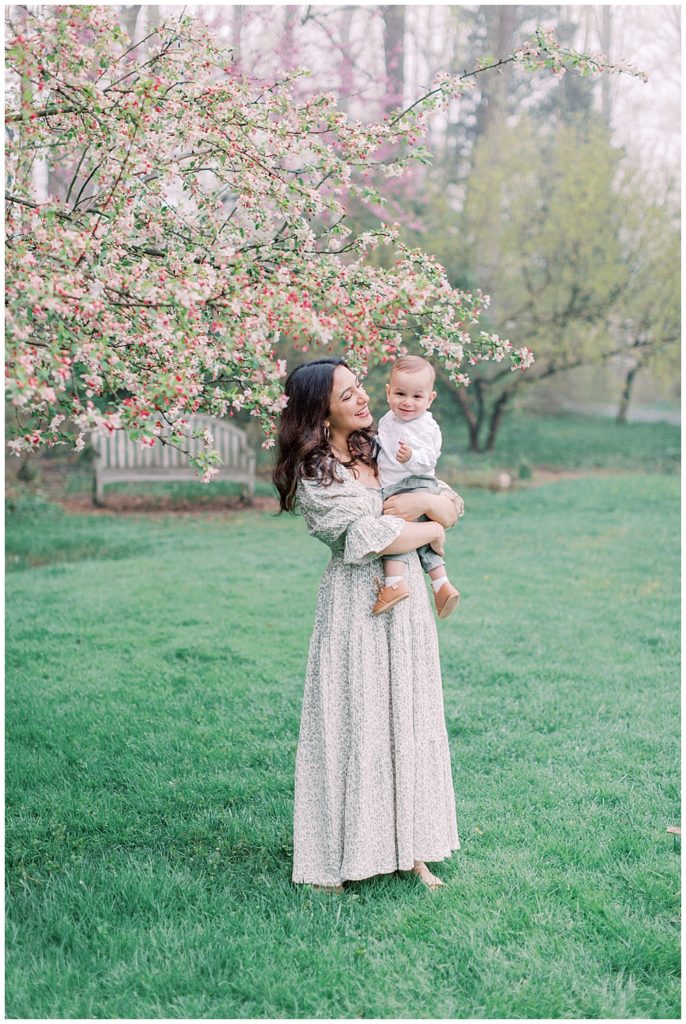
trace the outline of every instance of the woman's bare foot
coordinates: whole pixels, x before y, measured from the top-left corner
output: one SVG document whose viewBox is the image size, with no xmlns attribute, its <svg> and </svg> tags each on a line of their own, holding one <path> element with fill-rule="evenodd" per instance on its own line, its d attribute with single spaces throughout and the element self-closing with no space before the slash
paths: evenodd
<svg viewBox="0 0 686 1024">
<path fill-rule="evenodd" d="M 415 861 L 412 872 L 418 876 L 424 884 L 433 889 L 444 885 L 445 883 L 439 878 L 431 873 L 424 862 L 419 861 Z"/>
<path fill-rule="evenodd" d="M 311 888 L 329 893 L 342 893 L 345 891 L 343 885 L 322 885 L 310 883 Z"/>
</svg>

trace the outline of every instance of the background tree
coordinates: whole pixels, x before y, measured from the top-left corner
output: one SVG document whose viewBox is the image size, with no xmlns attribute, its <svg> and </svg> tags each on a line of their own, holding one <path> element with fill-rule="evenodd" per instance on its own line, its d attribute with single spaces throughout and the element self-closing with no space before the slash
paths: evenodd
<svg viewBox="0 0 686 1024">
<path fill-rule="evenodd" d="M 426 133 L 429 114 L 464 93 L 489 64 L 457 76 L 439 74 L 426 94 L 377 124 L 345 118 L 331 94 L 300 95 L 301 70 L 261 82 L 239 75 L 230 56 L 197 20 L 184 15 L 133 40 L 122 30 L 114 7 L 57 7 L 30 17 L 20 31 L 9 18 L 8 165 L 12 190 L 6 195 L 8 384 L 14 416 L 9 445 L 14 453 L 72 441 L 83 448 L 85 432 L 93 428 L 124 429 L 143 444 L 180 443 L 193 411 L 222 416 L 245 409 L 260 420 L 271 445 L 275 417 L 283 406 L 281 340 L 329 349 L 335 340 L 358 368 L 394 356 L 411 337 L 435 357 L 455 384 L 467 383 L 463 362 L 504 361 L 515 371 L 531 364 L 531 350 L 476 329 L 485 300 L 479 291 L 453 288 L 437 259 L 401 241 L 397 226 L 377 222 L 372 230 L 356 231 L 345 222 L 350 197 L 381 206 L 383 184 L 428 158 L 418 141 Z M 497 63 L 561 72 L 567 66 L 593 72 L 601 66 L 590 57 L 562 49 L 550 34 L 540 33 Z M 43 203 L 33 190 L 32 167 L 46 160 L 60 188 Z M 209 480 L 217 458 L 207 433 L 197 465 Z M 280 38 L 294 47 L 299 21 L 289 11 Z M 376 263 L 367 255 L 382 243 L 389 255 Z"/>
<path fill-rule="evenodd" d="M 437 246 L 450 271 L 482 278 L 495 298 L 488 318 L 494 330 L 506 331 L 515 339 L 526 339 L 536 353 L 536 366 L 529 376 L 537 380 L 588 361 L 602 359 L 612 348 L 607 319 L 614 298 L 626 278 L 620 243 L 620 202 L 612 187 L 619 158 L 602 127 L 585 122 L 570 126 L 562 125 L 544 137 L 531 118 L 525 117 L 515 126 L 494 122 L 477 144 L 464 208 L 446 245 L 455 244 L 451 254 Z M 492 449 L 505 408 L 514 396 L 521 382 L 508 381 L 497 367 L 490 372 L 472 370 L 470 394 L 452 392 L 468 424 L 471 450 Z"/>
<path fill-rule="evenodd" d="M 351 361 L 361 365 L 399 351 L 406 332 L 420 330 L 427 351 L 437 356 L 457 383 L 466 350 L 476 359 L 506 358 L 515 369 L 528 366 L 531 354 L 484 332 L 469 336 L 483 305 L 481 295 L 452 289 L 438 262 L 401 242 L 391 225 L 353 236 L 341 197 L 382 198 L 364 176 L 394 177 L 423 154 L 415 144 L 425 130 L 427 114 L 466 86 L 445 74 L 426 95 L 382 123 L 367 125 L 344 118 L 331 95 L 314 95 L 298 103 L 292 88 L 302 74 L 295 70 L 277 81 L 253 82 L 236 74 L 229 55 L 215 45 L 203 25 L 186 15 L 147 34 L 145 52 L 122 31 L 116 8 L 57 7 L 34 17 L 8 34 L 8 168 L 12 190 L 6 194 L 8 385 L 14 416 L 9 445 L 14 453 L 75 440 L 83 448 L 85 432 L 93 428 L 124 429 L 144 444 L 179 443 L 191 413 L 201 410 L 220 416 L 244 408 L 260 418 L 270 444 L 275 416 L 283 406 L 281 379 L 287 369 L 277 347 L 282 336 L 327 348 L 336 336 Z M 32 190 L 34 160 L 47 160 L 60 190 L 42 203 Z M 383 241 L 394 255 L 386 267 L 374 266 L 366 254 Z M 217 458 L 206 435 L 206 450 L 197 462 L 208 479 Z M 536 48 L 537 61 L 563 59 L 551 42 Z M 400 157 L 376 158 L 396 146 L 403 147 Z M 510 60 L 530 61 L 527 53 Z"/>
<path fill-rule="evenodd" d="M 660 196 L 654 183 L 633 172 L 622 185 L 624 217 L 623 243 L 625 260 L 628 266 L 628 284 L 613 311 L 615 323 L 614 334 L 621 346 L 620 356 L 625 370 L 616 419 L 625 423 L 638 374 L 646 370 L 668 390 L 680 376 L 681 299 L 680 294 L 680 231 L 677 200 L 671 195 Z"/>
<path fill-rule="evenodd" d="M 387 114 L 403 106 L 405 86 L 405 7 L 401 5 L 383 5 L 381 9 L 383 24 L 384 56 L 385 62 L 385 86 L 383 103 Z"/>
<path fill-rule="evenodd" d="M 587 365 L 597 365 L 619 355 L 629 359 L 624 401 L 639 369 L 673 359 L 678 320 L 678 228 L 666 204 L 645 185 L 623 171 L 623 151 L 613 146 L 603 118 L 585 118 L 544 133 L 529 116 L 512 125 L 494 123 L 477 144 L 462 215 L 446 219 L 451 229 L 431 238 L 431 245 L 453 278 L 465 286 L 476 276 L 495 297 L 487 316 L 491 330 L 506 333 L 518 345 L 529 343 L 536 353 L 536 365 L 527 376 L 509 380 L 499 367 L 481 365 L 470 372 L 472 383 L 468 391 L 447 388 L 468 424 L 471 450 L 492 450 L 504 413 L 518 393 L 567 370 Z"/>
</svg>

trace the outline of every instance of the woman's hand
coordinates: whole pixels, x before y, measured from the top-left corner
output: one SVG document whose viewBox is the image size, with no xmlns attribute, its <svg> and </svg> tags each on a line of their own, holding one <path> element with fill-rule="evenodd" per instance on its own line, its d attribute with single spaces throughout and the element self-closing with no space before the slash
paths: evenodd
<svg viewBox="0 0 686 1024">
<path fill-rule="evenodd" d="M 436 495 L 430 495 L 431 499 L 431 504 L 428 510 L 424 514 L 433 520 L 439 523 L 446 529 L 453 527 L 456 523 L 461 511 L 451 497 L 444 493 Z"/>
<path fill-rule="evenodd" d="M 408 521 L 413 521 L 422 515 L 428 515 L 427 510 L 435 496 L 427 491 L 417 491 L 397 494 L 390 497 L 384 502 L 383 509 L 384 514 L 397 516 Z"/>
<path fill-rule="evenodd" d="M 384 502 L 383 513 L 389 515 L 395 515 L 408 521 L 413 521 L 423 514 L 446 528 L 454 526 L 463 508 L 463 500 L 456 495 L 462 508 L 457 507 L 455 502 L 446 494 L 433 495 L 430 491 L 419 491 L 402 493 L 391 496 Z"/>
</svg>

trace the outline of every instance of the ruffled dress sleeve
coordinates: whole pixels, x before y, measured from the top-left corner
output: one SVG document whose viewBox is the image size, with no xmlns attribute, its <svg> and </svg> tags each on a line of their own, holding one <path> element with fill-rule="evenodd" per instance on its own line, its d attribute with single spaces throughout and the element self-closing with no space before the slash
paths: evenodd
<svg viewBox="0 0 686 1024">
<path fill-rule="evenodd" d="M 406 522 L 398 516 L 380 514 L 376 509 L 373 492 L 360 485 L 349 473 L 342 482 L 334 482 L 328 485 L 312 480 L 302 480 L 298 481 L 296 510 L 302 514 L 310 534 L 329 546 L 335 552 L 341 554 L 344 562 L 355 565 L 361 565 L 378 557 L 381 552 L 398 537 Z"/>
</svg>

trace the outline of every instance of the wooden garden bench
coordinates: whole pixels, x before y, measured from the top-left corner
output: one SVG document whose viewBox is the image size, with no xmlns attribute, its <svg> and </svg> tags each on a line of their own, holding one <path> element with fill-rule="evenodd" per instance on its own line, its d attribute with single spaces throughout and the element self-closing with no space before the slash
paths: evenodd
<svg viewBox="0 0 686 1024">
<path fill-rule="evenodd" d="M 91 435 L 91 443 L 96 453 L 93 497 L 94 505 L 104 504 L 104 488 L 106 484 L 116 482 L 157 481 L 199 481 L 194 468 L 189 463 L 188 456 L 177 448 L 157 441 L 153 447 L 143 447 L 128 438 L 122 429 L 110 434 L 106 431 L 94 431 Z M 228 480 L 245 484 L 243 494 L 251 499 L 254 495 L 256 455 L 249 445 L 245 432 L 227 421 L 209 416 L 196 414 L 189 417 L 189 425 L 183 432 L 208 428 L 214 437 L 214 446 L 222 460 L 216 480 Z M 198 454 L 202 446 L 201 438 L 183 439 L 183 446 L 193 455 Z"/>
</svg>

